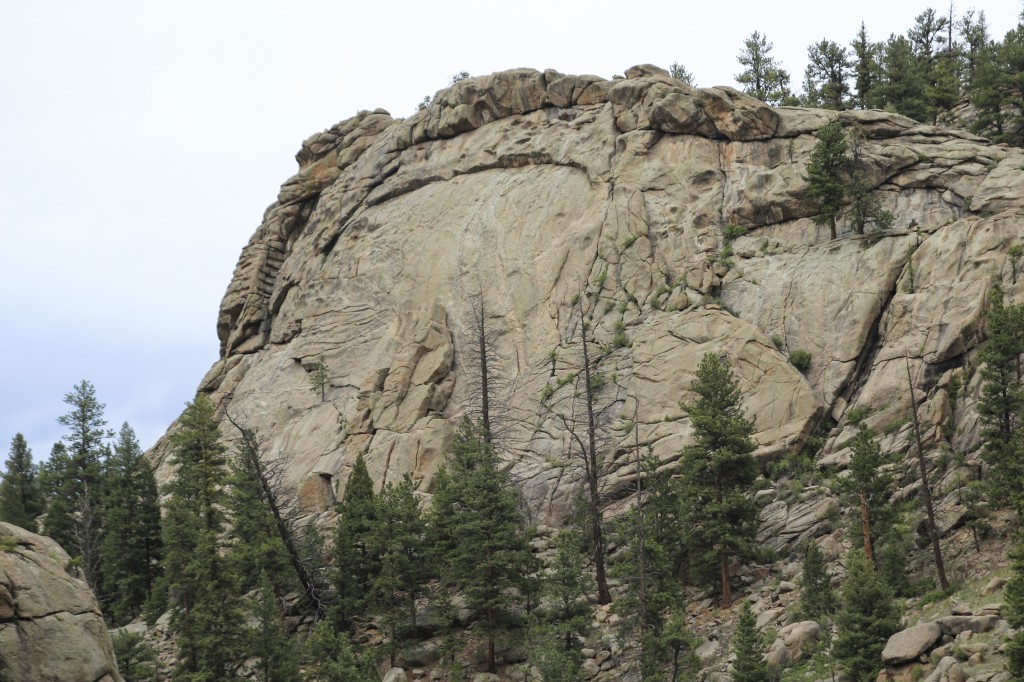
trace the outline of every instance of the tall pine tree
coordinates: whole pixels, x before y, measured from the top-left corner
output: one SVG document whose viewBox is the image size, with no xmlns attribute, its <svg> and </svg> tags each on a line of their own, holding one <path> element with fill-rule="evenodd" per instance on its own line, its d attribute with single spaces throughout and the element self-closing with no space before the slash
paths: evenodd
<svg viewBox="0 0 1024 682">
<path fill-rule="evenodd" d="M 841 606 L 836 616 L 838 633 L 833 646 L 833 653 L 853 680 L 874 680 L 881 665 L 881 653 L 889 637 L 900 629 L 900 613 L 891 590 L 861 551 L 853 550 L 848 557 L 848 574 L 844 585 Z"/>
<path fill-rule="evenodd" d="M 376 516 L 376 508 L 373 485 L 361 452 L 357 457 L 346 486 L 342 501 L 338 508 L 339 514 L 335 531 L 333 551 L 334 559 L 334 580 L 336 595 L 336 620 L 341 624 L 348 623 L 353 616 L 365 614 L 370 588 L 379 566 L 377 559 L 372 553 L 370 543 Z"/>
<path fill-rule="evenodd" d="M 494 640 L 497 633 L 505 628 L 511 618 L 517 599 L 512 589 L 519 581 L 530 552 L 525 533 L 525 523 L 520 509 L 519 500 L 509 472 L 504 468 L 482 429 L 466 419 L 456 436 L 450 458 L 436 477 L 430 520 L 434 548 L 444 581 L 462 591 L 468 607 L 482 616 L 480 623 L 487 641 L 486 668 L 493 673 L 496 667 Z"/>
<path fill-rule="evenodd" d="M 745 601 L 742 606 L 733 640 L 732 652 L 735 656 L 731 680 L 735 682 L 767 682 L 769 678 L 766 664 L 762 659 L 762 652 L 764 641 L 762 634 L 756 624 L 756 618 L 753 613 L 749 602 Z"/>
<path fill-rule="evenodd" d="M 161 521 L 158 490 L 153 470 L 143 453 L 131 427 L 126 422 L 121 428 L 111 456 L 107 460 L 105 467 L 106 487 L 108 491 L 105 506 L 105 531 L 102 547 L 102 559 L 103 591 L 109 602 L 109 614 L 115 623 L 127 622 L 140 614 L 159 573 L 159 564 L 162 554 Z"/>
<path fill-rule="evenodd" d="M 226 524 L 225 512 L 227 473 L 225 451 L 214 416 L 214 408 L 205 396 L 201 395 L 188 405 L 179 419 L 180 428 L 171 437 L 173 450 L 171 463 L 175 468 L 175 476 L 165 489 L 169 495 L 164 522 L 164 567 L 171 610 L 171 626 L 176 635 L 178 662 L 175 678 L 192 682 L 226 679 L 244 650 L 238 580 L 222 550 L 221 540 Z"/>
<path fill-rule="evenodd" d="M 699 397 L 693 404 L 683 406 L 692 421 L 695 443 L 683 451 L 680 498 L 683 502 L 682 518 L 690 553 L 691 564 L 706 576 L 718 573 L 723 607 L 732 605 L 729 564 L 731 560 L 749 556 L 756 531 L 757 510 L 746 493 L 758 474 L 752 455 L 754 445 L 750 438 L 755 425 L 743 415 L 738 385 L 726 361 L 714 353 L 703 355 L 692 389 Z"/>
</svg>

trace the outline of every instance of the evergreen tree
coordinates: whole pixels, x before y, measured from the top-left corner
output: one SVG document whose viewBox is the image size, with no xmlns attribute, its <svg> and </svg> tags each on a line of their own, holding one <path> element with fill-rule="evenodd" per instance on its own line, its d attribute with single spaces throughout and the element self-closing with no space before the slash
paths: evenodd
<svg viewBox="0 0 1024 682">
<path fill-rule="evenodd" d="M 109 614 L 115 623 L 127 622 L 140 614 L 159 573 L 159 564 L 162 552 L 161 523 L 158 490 L 153 470 L 143 453 L 131 427 L 126 422 L 121 428 L 111 456 L 106 460 L 105 475 L 108 494 L 106 499 L 104 524 L 106 529 L 102 546 L 102 562 L 103 590 L 110 602 Z"/>
<path fill-rule="evenodd" d="M 254 626 L 247 632 L 248 658 L 258 660 L 255 667 L 256 679 L 262 682 L 298 682 L 302 679 L 299 674 L 294 639 L 288 635 L 283 623 L 280 602 L 265 571 L 260 573 L 256 597 L 248 604 Z"/>
<path fill-rule="evenodd" d="M 849 475 L 836 481 L 836 490 L 849 498 L 858 512 L 860 533 L 855 534 L 855 545 L 862 549 L 869 561 L 874 562 L 873 551 L 876 540 L 891 528 L 895 520 L 895 510 L 885 504 L 892 477 L 883 468 L 891 459 L 883 455 L 872 431 L 862 424 L 851 445 L 852 455 L 848 468 Z"/>
<path fill-rule="evenodd" d="M 737 59 L 744 70 L 734 78 L 742 85 L 743 91 L 769 104 L 780 105 L 789 95 L 790 74 L 770 55 L 774 45 L 765 36 L 755 31 L 750 37 L 744 40 L 744 47 Z"/>
<path fill-rule="evenodd" d="M 380 678 L 376 667 L 368 656 L 357 657 L 346 634 L 336 632 L 326 620 L 321 620 L 310 634 L 306 643 L 306 657 L 310 664 L 305 679 L 311 682 L 377 682 Z"/>
<path fill-rule="evenodd" d="M 161 668 L 156 650 L 140 633 L 123 630 L 112 637 L 112 644 L 119 671 L 125 682 L 155 682 L 161 678 Z"/>
<path fill-rule="evenodd" d="M 691 86 L 695 86 L 694 77 L 685 67 L 682 63 L 674 62 L 669 68 L 669 72 L 672 77 L 685 83 Z"/>
<path fill-rule="evenodd" d="M 962 51 L 964 64 L 963 84 L 968 93 L 974 90 L 974 81 L 979 62 L 983 59 L 983 54 L 991 42 L 984 10 L 979 12 L 975 19 L 975 12 L 973 8 L 966 11 L 956 25 L 957 30 L 964 46 Z"/>
<path fill-rule="evenodd" d="M 583 553 L 584 539 L 578 530 L 567 528 L 561 531 L 555 541 L 555 555 L 549 566 L 542 588 L 546 607 L 542 609 L 541 618 L 549 627 L 541 639 L 553 639 L 564 652 L 579 652 L 579 638 L 585 636 L 590 628 L 591 609 L 587 599 L 590 581 L 586 571 L 586 558 Z"/>
<path fill-rule="evenodd" d="M 8 458 L 5 463 L 5 468 L 0 485 L 0 520 L 19 526 L 33 532 L 37 532 L 37 517 L 43 513 L 45 505 L 38 473 L 38 468 L 33 462 L 31 452 L 22 434 L 18 433 L 12 439 Z"/>
<path fill-rule="evenodd" d="M 880 101 L 886 108 L 919 121 L 928 121 L 930 113 L 925 93 L 926 75 L 922 73 L 921 62 L 915 54 L 910 41 L 905 36 L 890 36 L 881 54 L 882 78 L 876 90 Z"/>
<path fill-rule="evenodd" d="M 79 560 L 88 583 L 97 592 L 101 592 L 100 567 L 100 548 L 102 540 L 102 463 L 107 450 L 102 440 L 108 435 L 104 428 L 106 422 L 103 417 L 104 405 L 96 399 L 95 390 L 90 382 L 84 380 L 63 398 L 71 410 L 57 419 L 69 432 L 61 438 L 66 445 L 67 459 L 53 463 L 59 475 L 51 478 L 51 484 L 58 487 L 52 491 L 54 503 L 48 506 L 44 532 L 54 539 L 74 558 Z"/>
<path fill-rule="evenodd" d="M 1004 593 L 1006 604 L 1006 618 L 1010 625 L 1015 631 L 1007 646 L 1008 666 L 1015 679 L 1021 679 L 1024 675 L 1024 542 L 1018 533 L 1017 542 L 1010 554 L 1012 561 L 1012 575 L 1006 586 Z"/>
<path fill-rule="evenodd" d="M 861 552 L 855 550 L 850 553 L 848 560 L 848 575 L 844 585 L 841 606 L 836 616 L 838 632 L 832 652 L 854 681 L 873 680 L 881 665 L 881 653 L 889 637 L 900 629 L 900 613 L 890 588 Z"/>
<path fill-rule="evenodd" d="M 865 25 L 862 21 L 860 29 L 850 46 L 852 53 L 851 62 L 855 84 L 855 105 L 861 109 L 876 108 L 880 105 L 875 91 L 881 76 L 881 68 L 878 61 L 880 46 L 869 39 Z"/>
<path fill-rule="evenodd" d="M 495 667 L 494 638 L 511 616 L 517 599 L 511 590 L 517 583 L 530 552 L 524 532 L 525 526 L 518 500 L 509 472 L 503 467 L 481 428 L 465 420 L 456 436 L 450 459 L 436 476 L 431 515 L 433 545 L 444 581 L 462 591 L 468 608 L 482 615 L 481 625 L 487 640 L 486 668 L 493 673 Z"/>
<path fill-rule="evenodd" d="M 979 350 L 979 358 L 983 364 L 981 371 L 983 385 L 978 410 L 983 427 L 982 435 L 985 440 L 983 457 L 990 466 L 989 482 L 995 497 L 1016 503 L 1021 498 L 1019 482 L 1024 479 L 1024 446 L 1021 442 L 1020 425 L 1024 410 L 1024 389 L 1021 382 L 1022 375 L 1021 356 L 1024 352 L 1024 305 L 1006 305 L 1002 287 L 997 284 L 989 293 L 989 307 L 986 313 L 986 337 Z"/>
<path fill-rule="evenodd" d="M 329 384 L 329 368 L 325 356 L 321 355 L 318 360 L 316 365 L 309 375 L 310 381 L 310 390 L 321 397 L 321 402 L 325 401 L 326 397 L 326 389 Z"/>
<path fill-rule="evenodd" d="M 836 598 L 831 586 L 831 578 L 825 565 L 824 558 L 816 542 L 810 539 L 807 543 L 803 565 L 802 588 L 800 599 L 800 607 L 801 615 L 804 619 L 822 622 L 824 618 L 831 615 L 836 610 Z"/>
<path fill-rule="evenodd" d="M 231 458 L 227 507 L 230 513 L 232 548 L 230 559 L 236 565 L 241 581 L 241 587 L 244 592 L 256 588 L 261 575 L 265 574 L 277 591 L 289 591 L 296 586 L 296 580 L 287 550 L 276 526 L 275 519 L 263 496 L 258 459 L 259 453 L 245 451 L 249 443 L 244 437 L 236 456 Z"/>
<path fill-rule="evenodd" d="M 762 660 L 763 636 L 756 624 L 756 618 L 753 613 L 749 602 L 744 601 L 739 617 L 732 648 L 735 659 L 733 663 L 732 682 L 768 682 L 767 664 Z"/>
<path fill-rule="evenodd" d="M 371 584 L 370 598 L 381 617 L 381 623 L 388 638 L 387 647 L 393 667 L 401 638 L 401 629 L 404 624 L 416 625 L 416 601 L 420 593 L 420 585 L 430 577 L 425 544 L 426 526 L 415 496 L 413 480 L 406 474 L 399 485 L 388 484 L 377 500 L 377 511 L 374 526 L 369 541 L 371 555 L 377 558 L 380 567 Z"/>
<path fill-rule="evenodd" d="M 805 80 L 808 85 L 807 96 L 813 96 L 812 105 L 835 110 L 846 108 L 850 90 L 847 80 L 851 64 L 846 49 L 833 41 L 822 40 L 808 47 L 808 63 Z"/>
<path fill-rule="evenodd" d="M 376 507 L 373 486 L 361 452 L 355 462 L 340 505 L 333 546 L 334 566 L 334 580 L 336 591 L 336 606 L 339 623 L 346 623 L 354 616 L 364 613 L 373 577 L 377 572 L 379 565 L 377 559 L 371 552 L 370 541 L 376 518 Z"/>
<path fill-rule="evenodd" d="M 831 240 L 837 239 L 837 221 L 841 213 L 847 190 L 845 174 L 848 167 L 847 142 L 840 123 L 833 121 L 819 129 L 817 135 L 818 139 L 807 164 L 807 174 L 802 178 L 807 184 L 806 196 L 817 203 L 819 213 L 814 218 L 815 223 L 821 225 L 829 224 Z"/>
<path fill-rule="evenodd" d="M 225 679 L 244 651 L 238 580 L 229 561 L 223 555 L 220 540 L 226 525 L 225 512 L 227 474 L 225 448 L 219 441 L 220 434 L 214 418 L 214 408 L 205 396 L 201 395 L 188 405 L 179 419 L 179 429 L 171 436 L 172 452 L 171 464 L 175 467 L 175 476 L 165 490 L 169 494 L 164 521 L 164 567 L 171 610 L 171 628 L 175 633 L 179 655 L 175 678 L 189 682 Z"/>
<path fill-rule="evenodd" d="M 692 389 L 699 397 L 693 404 L 685 406 L 694 428 L 694 445 L 683 451 L 680 497 L 684 505 L 682 517 L 692 564 L 702 573 L 719 572 L 724 608 L 731 605 L 729 559 L 748 557 L 757 526 L 757 510 L 746 493 L 758 474 L 751 454 L 755 448 L 750 436 L 755 426 L 743 416 L 738 386 L 727 363 L 715 353 L 703 355 Z"/>
</svg>

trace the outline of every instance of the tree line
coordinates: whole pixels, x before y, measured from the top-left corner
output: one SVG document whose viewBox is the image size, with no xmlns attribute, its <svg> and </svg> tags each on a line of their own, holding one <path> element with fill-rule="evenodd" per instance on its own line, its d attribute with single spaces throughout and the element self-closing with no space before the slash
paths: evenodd
<svg viewBox="0 0 1024 682">
<path fill-rule="evenodd" d="M 971 9 L 957 16 L 951 5 L 948 15 L 926 8 L 905 33 L 882 40 L 872 39 L 864 22 L 847 44 L 825 38 L 807 47 L 807 64 L 799 86 L 795 86 L 791 75 L 772 54 L 773 43 L 757 30 L 746 39 L 737 58 L 742 70 L 735 78 L 745 92 L 772 105 L 817 107 L 831 109 L 887 109 L 933 125 L 963 101 L 971 104 L 975 113 L 963 122 L 974 132 L 1018 146 L 1024 143 L 1024 26 L 1020 23 L 1000 40 L 990 34 L 984 13 Z M 692 84 L 693 79 L 683 66 L 674 63 L 671 73 Z"/>
</svg>

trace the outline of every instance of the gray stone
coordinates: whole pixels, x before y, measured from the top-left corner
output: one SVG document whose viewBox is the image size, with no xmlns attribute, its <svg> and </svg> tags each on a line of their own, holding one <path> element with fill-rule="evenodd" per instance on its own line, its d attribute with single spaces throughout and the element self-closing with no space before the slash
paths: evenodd
<svg viewBox="0 0 1024 682">
<path fill-rule="evenodd" d="M 927 622 L 896 633 L 889 638 L 881 654 L 882 662 L 887 665 L 894 665 L 915 660 L 923 654 L 931 650 L 942 637 L 943 631 L 939 624 L 935 622 Z"/>
</svg>

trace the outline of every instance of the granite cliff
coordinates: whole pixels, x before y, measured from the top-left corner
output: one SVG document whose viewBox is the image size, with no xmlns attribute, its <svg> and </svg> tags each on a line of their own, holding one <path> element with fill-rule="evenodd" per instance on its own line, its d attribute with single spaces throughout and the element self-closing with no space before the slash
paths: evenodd
<svg viewBox="0 0 1024 682">
<path fill-rule="evenodd" d="M 610 507 L 627 495 L 632 460 L 616 440 L 648 444 L 667 467 L 673 466 L 692 431 L 680 403 L 692 399 L 688 386 L 703 352 L 726 353 L 740 380 L 745 409 L 756 422 L 757 455 L 766 461 L 798 450 L 817 428 L 830 434 L 819 459 L 842 463 L 853 409 L 886 437 L 883 446 L 896 451 L 909 447 L 907 362 L 926 427 L 926 444 L 934 457 L 945 446 L 966 454 L 978 450 L 976 358 L 988 290 L 998 280 L 1021 299 L 1006 250 L 1021 239 L 1024 210 L 1024 151 L 880 111 L 775 109 L 727 87 L 692 89 L 655 67 L 640 66 L 613 80 L 522 69 L 462 81 L 438 93 L 428 107 L 404 120 L 380 110 L 361 113 L 305 140 L 297 156 L 299 171 L 285 182 L 239 260 L 217 320 L 222 356 L 198 386 L 225 412 L 259 430 L 269 456 L 285 458 L 288 477 L 309 513 L 325 512 L 342 491 L 355 456 L 362 451 L 377 483 L 411 474 L 426 495 L 462 414 L 470 403 L 473 296 L 482 292 L 507 389 L 502 410 L 515 416 L 504 433 L 506 452 L 541 523 L 559 525 L 576 488 L 565 424 L 557 415 L 574 388 L 565 378 L 580 364 L 573 299 L 582 290 L 595 341 L 608 349 L 602 368 L 615 377 L 613 437 L 604 451 L 603 479 Z M 803 176 L 818 128 L 835 119 L 860 130 L 868 182 L 896 222 L 886 234 L 861 236 L 842 226 L 837 240 L 815 223 Z M 822 531 L 830 504 L 827 498 L 802 503 L 772 502 L 764 511 L 763 541 L 779 546 Z M 331 370 L 325 401 L 310 391 L 308 374 L 323 355 Z M 170 475 L 166 438 L 153 449 L 162 477 Z M 957 498 L 940 504 L 946 529 L 957 525 Z M 787 358 L 794 349 L 810 353 L 810 366 L 801 372 Z M 225 419 L 222 431 L 229 440 L 237 435 Z"/>
</svg>

